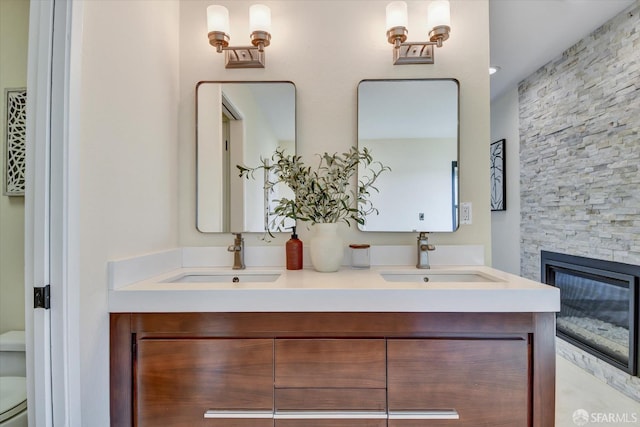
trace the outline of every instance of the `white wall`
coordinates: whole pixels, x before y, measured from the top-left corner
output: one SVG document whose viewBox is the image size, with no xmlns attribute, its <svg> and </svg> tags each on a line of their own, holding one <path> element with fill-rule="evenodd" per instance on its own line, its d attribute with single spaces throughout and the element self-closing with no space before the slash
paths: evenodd
<svg viewBox="0 0 640 427">
<path fill-rule="evenodd" d="M 343 152 L 356 143 L 356 128 L 357 86 L 361 79 L 392 78 L 457 78 L 460 82 L 461 144 L 460 163 L 461 201 L 473 202 L 473 225 L 463 225 L 456 233 L 436 233 L 430 237 L 434 244 L 483 244 L 486 249 L 486 259 L 490 264 L 491 253 L 488 151 L 489 139 L 489 37 L 488 2 L 484 0 L 455 0 L 451 2 L 452 35 L 442 49 L 435 49 L 435 65 L 416 65 L 394 66 L 392 62 L 392 48 L 386 40 L 385 17 L 386 1 L 268 1 L 272 14 L 272 41 L 266 52 L 266 69 L 229 70 L 224 68 L 224 57 L 208 44 L 205 13 L 210 0 L 181 1 L 180 18 L 180 83 L 181 87 L 180 118 L 180 245 L 222 246 L 231 243 L 231 235 L 199 234 L 195 227 L 195 150 L 194 100 L 196 82 L 203 80 L 291 80 L 297 87 L 297 124 L 298 152 L 306 158 L 320 152 Z M 248 19 L 249 1 L 219 1 L 230 10 L 231 45 L 245 45 L 249 42 Z M 367 241 L 373 244 L 414 244 L 416 235 L 412 233 L 363 233 L 345 226 L 341 233 L 346 243 L 353 241 Z M 409 40 L 426 39 L 426 10 L 429 2 L 409 1 Z M 259 240 L 262 234 L 253 234 L 244 239 L 247 245 L 265 244 Z M 305 226 L 299 230 L 303 242 L 310 236 Z M 282 245 L 289 236 L 285 233 L 273 243 Z"/>
<path fill-rule="evenodd" d="M 78 265 L 80 270 L 80 361 L 82 426 L 109 426 L 109 334 L 106 262 L 111 260 L 174 247 L 178 244 L 177 223 L 177 161 L 178 51 L 178 2 L 168 0 L 84 1 L 81 72 L 80 93 L 80 146 L 79 243 Z"/>
<path fill-rule="evenodd" d="M 502 139 L 506 139 L 506 182 L 507 188 L 506 201 L 507 211 L 496 211 L 491 213 L 492 267 L 519 275 L 520 271 L 520 172 L 519 151 L 520 141 L 519 128 L 518 91 L 517 87 L 510 90 L 491 103 L 491 142 Z"/>
<path fill-rule="evenodd" d="M 0 94 L 2 98 L 0 105 L 1 158 L 0 201 L 0 333 L 10 330 L 24 330 L 25 326 L 24 247 L 24 197 L 8 197 L 3 194 L 5 188 L 6 140 L 6 102 L 5 89 L 26 88 L 29 17 L 29 2 L 25 0 L 0 0 Z"/>
</svg>

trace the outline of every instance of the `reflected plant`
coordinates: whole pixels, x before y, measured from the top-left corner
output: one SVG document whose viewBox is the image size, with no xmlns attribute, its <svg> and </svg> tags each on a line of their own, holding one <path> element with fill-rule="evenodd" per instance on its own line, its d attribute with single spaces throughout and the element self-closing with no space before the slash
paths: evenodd
<svg viewBox="0 0 640 427">
<path fill-rule="evenodd" d="M 380 162 L 374 161 L 368 148 L 359 149 L 353 146 L 348 152 L 340 154 L 327 154 L 317 155 L 319 159 L 315 167 L 307 166 L 300 155 L 285 154 L 284 150 L 278 148 L 271 157 L 271 162 L 261 158 L 262 165 L 255 167 L 237 166 L 240 177 L 253 178 L 256 171 L 267 170 L 270 178 L 265 184 L 265 188 L 271 188 L 278 183 L 284 183 L 293 191 L 295 199 L 284 198 L 278 199 L 272 213 L 275 215 L 271 221 L 269 229 L 283 230 L 285 218 L 313 223 L 325 223 L 344 222 L 349 225 L 352 221 L 364 225 L 366 216 L 378 212 L 369 199 L 372 190 L 378 192 L 374 184 L 382 173 L 391 169 Z M 360 166 L 362 172 L 356 190 L 350 187 L 350 182 L 357 173 Z"/>
</svg>

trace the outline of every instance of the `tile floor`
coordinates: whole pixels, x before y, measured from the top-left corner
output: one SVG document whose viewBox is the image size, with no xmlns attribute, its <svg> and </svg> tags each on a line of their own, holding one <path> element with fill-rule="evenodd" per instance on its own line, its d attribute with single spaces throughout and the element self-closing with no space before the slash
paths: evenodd
<svg viewBox="0 0 640 427">
<path fill-rule="evenodd" d="M 595 426 L 622 427 L 627 425 L 632 426 L 640 426 L 640 403 L 633 400 L 607 385 L 600 380 L 587 373 L 562 357 L 557 356 L 556 407 L 556 427 Z M 589 418 L 586 423 L 578 419 L 574 422 L 573 417 L 577 410 L 585 410 Z"/>
</svg>

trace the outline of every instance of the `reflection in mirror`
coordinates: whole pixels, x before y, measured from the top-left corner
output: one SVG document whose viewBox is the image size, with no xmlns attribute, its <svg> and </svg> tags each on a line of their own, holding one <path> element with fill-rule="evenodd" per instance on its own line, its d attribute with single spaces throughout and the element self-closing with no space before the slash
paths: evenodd
<svg viewBox="0 0 640 427">
<path fill-rule="evenodd" d="M 454 232 L 458 226 L 458 163 L 459 129 L 458 82 L 454 79 L 415 79 L 411 80 L 362 80 L 358 87 L 358 148 L 369 148 L 374 159 L 390 167 L 393 172 L 381 176 L 377 184 L 380 193 L 372 192 L 371 201 L 380 214 L 367 216 L 365 225 L 358 226 L 362 231 L 425 232 Z"/>
<path fill-rule="evenodd" d="M 274 151 L 279 148 L 290 154 L 295 154 L 295 85 L 290 82 L 199 82 L 196 88 L 197 190 L 197 229 L 202 232 L 264 232 L 270 222 L 270 209 L 280 197 L 292 197 L 290 190 L 285 185 L 264 189 L 264 176 L 258 176 L 250 180 L 239 178 L 235 164 L 255 164 L 264 159 L 269 160 Z"/>
</svg>

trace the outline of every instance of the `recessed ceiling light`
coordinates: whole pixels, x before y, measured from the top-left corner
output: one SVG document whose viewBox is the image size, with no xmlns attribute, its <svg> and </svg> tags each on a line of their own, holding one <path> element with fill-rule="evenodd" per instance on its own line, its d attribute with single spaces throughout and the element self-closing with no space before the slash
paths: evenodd
<svg viewBox="0 0 640 427">
<path fill-rule="evenodd" d="M 499 71 L 500 71 L 501 67 L 493 65 L 489 67 L 489 74 L 492 75 Z"/>
</svg>

